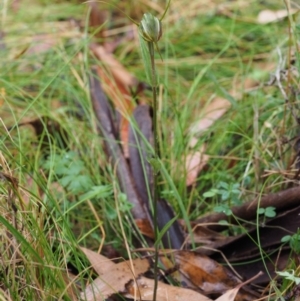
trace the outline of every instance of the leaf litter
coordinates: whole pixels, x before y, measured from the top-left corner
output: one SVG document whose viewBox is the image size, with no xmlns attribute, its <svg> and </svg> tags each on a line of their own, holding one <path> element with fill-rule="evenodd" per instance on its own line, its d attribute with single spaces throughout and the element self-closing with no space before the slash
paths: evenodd
<svg viewBox="0 0 300 301">
<path fill-rule="evenodd" d="M 134 205 L 132 212 L 136 221 L 140 221 L 149 237 L 152 237 L 150 220 L 145 199 L 138 190 L 129 168 L 124 159 L 128 157 L 129 117 L 133 114 L 136 104 L 131 103 L 130 89 L 138 86 L 137 80 L 103 47 L 99 45 L 92 45 L 91 49 L 100 60 L 106 64 L 105 68 L 100 67 L 93 69 L 90 81 L 91 85 L 91 94 L 95 111 L 98 121 L 99 132 L 106 138 L 105 142 L 108 156 L 114 160 L 120 183 L 128 198 Z M 252 300 L 253 296 L 244 292 L 237 298 L 240 288 L 252 279 L 242 283 L 242 281 L 218 263 L 210 258 L 192 251 L 177 251 L 172 258 L 175 262 L 174 268 L 178 270 L 174 279 L 178 280 L 184 287 L 177 287 L 161 282 L 158 287 L 158 300 L 212 300 L 197 291 L 203 292 L 208 295 L 221 294 L 217 301 Z M 103 256 L 81 247 L 99 277 L 86 287 L 81 296 L 87 300 L 102 300 L 116 293 L 120 293 L 129 298 L 144 300 L 153 300 L 153 293 L 154 281 L 143 275 L 151 269 L 149 258 L 141 258 L 115 263 Z M 191 129 L 192 136 L 190 147 L 194 147 L 195 140 L 230 108 L 230 103 L 226 98 L 217 97 L 204 111 L 203 116 Z M 203 148 L 188 155 L 186 160 L 187 186 L 195 184 L 199 173 L 206 164 L 209 158 L 205 153 L 205 145 Z M 287 199 L 286 203 L 282 202 L 278 207 L 283 209 L 290 204 L 297 201 L 298 190 L 292 188 L 274 195 L 268 195 L 259 200 L 266 208 L 270 202 L 273 206 L 278 200 Z M 257 200 L 241 208 L 237 208 L 236 216 L 241 212 L 254 216 L 257 206 Z M 227 217 L 223 214 L 217 214 L 195 222 L 202 225 L 215 223 Z M 47 51 L 56 45 L 50 38 L 48 42 L 30 50 L 35 54 Z M 119 126 L 105 96 L 106 93 L 114 102 L 114 107 L 123 118 Z M 244 88 L 251 89 L 257 87 L 254 81 L 249 80 Z M 295 212 L 285 212 L 288 217 L 282 217 L 287 221 L 294 213 L 298 214 L 297 207 Z M 241 95 L 232 90 L 229 94 L 238 100 Z M 117 143 L 119 134 L 123 143 L 123 150 Z M 234 247 L 235 256 L 239 255 L 239 247 Z M 215 230 L 223 229 L 224 226 L 216 225 Z M 102 80 L 104 95 L 99 80 L 99 76 Z M 151 128 L 151 119 L 145 125 Z M 231 241 L 227 241 L 223 246 L 230 245 Z M 296 229 L 287 227 L 290 232 Z M 171 213 L 167 220 L 173 219 Z M 266 235 L 272 233 L 267 230 Z M 167 212 L 166 208 L 161 212 Z M 214 236 L 211 231 L 210 237 Z M 144 153 L 143 158 L 147 158 Z M 151 179 L 151 175 L 147 176 Z"/>
<path fill-rule="evenodd" d="M 154 280 L 141 276 L 143 274 L 149 269 L 149 259 L 135 259 L 131 261 L 124 261 L 116 264 L 99 254 L 84 248 L 81 248 L 91 263 L 94 270 L 98 273 L 99 277 L 86 287 L 85 291 L 81 293 L 81 297 L 88 301 L 97 300 L 101 301 L 115 293 L 120 293 L 129 298 L 141 300 L 152 300 L 153 296 Z M 207 297 L 195 291 L 185 288 L 175 287 L 159 281 L 157 293 L 157 301 L 178 300 L 185 300 L 189 298 L 196 301 L 207 301 L 212 300 Z"/>
<path fill-rule="evenodd" d="M 176 280 L 188 287 L 205 293 L 205 295 L 222 295 L 216 300 L 254 300 L 259 295 L 249 289 L 239 292 L 241 287 L 245 284 L 233 274 L 211 259 L 203 255 L 192 252 L 180 252 L 175 253 L 174 257 L 178 271 Z M 191 127 L 192 137 L 189 144 L 193 148 L 198 138 L 203 132 L 214 124 L 231 106 L 231 102 L 227 98 L 217 97 L 204 109 L 201 119 Z M 143 278 L 142 273 L 137 277 L 130 276 L 123 278 L 127 280 L 131 277 L 130 282 L 122 283 L 121 288 L 117 287 L 113 290 L 123 293 L 126 297 L 136 298 L 138 293 L 141 300 L 151 300 L 153 291 L 153 287 L 152 280 L 144 277 Z M 205 153 L 205 148 L 204 144 L 201 150 L 188 155 L 186 160 L 187 180 L 187 186 L 195 184 L 198 174 L 206 164 L 209 158 Z M 259 82 L 250 78 L 244 80 L 244 86 L 240 88 L 233 87 L 229 95 L 236 100 L 240 99 L 245 91 L 250 91 L 259 87 Z M 153 237 L 151 229 L 151 225 L 147 224 L 146 219 L 137 219 L 140 227 L 148 237 Z M 220 221 L 220 216 L 227 217 L 223 214 L 215 215 L 219 217 L 214 220 L 204 220 L 199 223 L 204 224 L 216 222 Z M 159 298 L 165 300 L 166 293 L 160 294 L 160 288 L 167 285 L 160 282 L 158 292 Z M 223 241 L 220 239 L 218 247 L 226 246 L 231 240 Z M 148 208 L 148 197 L 145 196 L 140 199 Z M 146 191 L 144 183 L 137 191 L 142 194 Z M 262 206 L 268 206 L 263 203 L 268 204 L 268 196 L 265 197 L 266 201 L 262 201 Z M 136 168 L 141 165 L 141 161 L 134 165 L 134 172 L 136 172 Z M 243 214 L 248 211 L 245 204 L 243 209 L 240 209 Z M 133 162 L 139 155 L 135 154 L 130 157 Z M 176 288 L 176 294 L 187 288 Z M 272 70 L 274 65 L 270 64 L 265 68 Z M 147 163 L 147 155 L 145 152 L 142 156 Z M 138 184 L 140 176 L 135 176 L 134 179 Z M 151 120 L 144 124 L 151 127 Z M 148 174 L 148 180 L 151 184 L 151 174 Z M 257 205 L 252 204 L 255 213 Z M 147 131 L 148 140 L 152 140 Z M 168 297 L 175 298 L 175 295 L 168 295 Z M 130 145 L 135 144 L 131 138 Z M 128 115 L 134 111 L 131 108 Z M 140 122 L 140 129 L 143 127 Z M 261 276 L 261 272 L 256 277 Z M 120 107 L 117 103 L 116 108 Z M 136 119 L 140 117 L 137 114 Z M 114 292 L 110 291 L 111 295 Z"/>
<path fill-rule="evenodd" d="M 193 300 L 207 301 L 212 300 L 207 295 L 221 295 L 220 300 L 252 300 L 256 296 L 254 292 L 244 291 L 239 294 L 240 288 L 253 279 L 242 283 L 239 279 L 226 269 L 208 257 L 188 251 L 178 251 L 174 253 L 175 262 L 179 273 L 174 279 L 178 280 L 180 283 L 184 283 L 184 287 L 176 287 L 159 281 L 158 286 L 157 295 L 158 301 L 173 300 L 185 300 L 190 297 Z M 140 258 L 118 263 L 114 263 L 102 255 L 82 247 L 81 249 L 89 260 L 93 268 L 99 276 L 81 293 L 81 297 L 87 300 L 102 300 L 116 293 L 120 293 L 126 297 L 141 300 L 152 300 L 153 296 L 154 280 L 143 276 L 150 268 L 149 258 Z M 254 277 L 260 276 L 260 274 Z"/>
</svg>

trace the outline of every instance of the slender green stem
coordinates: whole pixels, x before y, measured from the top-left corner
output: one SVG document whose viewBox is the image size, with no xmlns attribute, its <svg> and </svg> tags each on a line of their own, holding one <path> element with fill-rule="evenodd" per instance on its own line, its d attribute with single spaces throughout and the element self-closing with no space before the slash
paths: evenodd
<svg viewBox="0 0 300 301">
<path fill-rule="evenodd" d="M 152 83 L 153 103 L 153 123 L 154 145 L 154 160 L 156 161 L 158 160 L 159 148 L 158 136 L 157 125 L 157 86 L 156 73 L 154 57 L 154 42 L 148 42 L 148 47 L 150 56 L 151 64 Z M 159 245 L 157 241 L 158 237 L 157 209 L 158 195 L 158 173 L 154 168 L 153 177 L 154 182 L 153 187 L 153 223 L 155 238 L 155 246 L 154 269 L 154 284 L 153 301 L 157 301 L 156 300 L 158 281 L 158 255 Z"/>
</svg>

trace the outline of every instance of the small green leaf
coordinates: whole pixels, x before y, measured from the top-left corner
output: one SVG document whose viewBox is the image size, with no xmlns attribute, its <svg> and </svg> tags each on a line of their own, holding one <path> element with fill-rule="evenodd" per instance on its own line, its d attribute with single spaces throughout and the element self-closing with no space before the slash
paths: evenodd
<svg viewBox="0 0 300 301">
<path fill-rule="evenodd" d="M 224 191 L 223 189 L 222 193 L 223 192 L 221 197 L 223 201 L 228 200 L 230 196 L 230 192 L 228 191 Z"/>
<path fill-rule="evenodd" d="M 260 215 L 265 213 L 265 209 L 263 208 L 259 208 L 257 211 L 258 214 Z"/>
<path fill-rule="evenodd" d="M 276 210 L 275 212 L 276 208 L 271 206 L 266 208 L 265 209 L 265 216 L 271 218 L 276 216 Z"/>
<path fill-rule="evenodd" d="M 226 220 L 220 220 L 218 223 L 218 224 L 223 225 L 229 225 L 228 221 Z"/>
<path fill-rule="evenodd" d="M 241 205 L 242 203 L 242 202 L 238 197 L 233 195 L 232 197 L 231 197 L 234 204 L 237 205 Z"/>
<path fill-rule="evenodd" d="M 118 197 L 120 203 L 127 202 L 128 201 L 127 197 L 125 193 L 120 193 L 119 192 Z"/>
<path fill-rule="evenodd" d="M 300 253 L 300 237 L 299 233 L 294 233 L 296 234 L 292 235 L 290 242 L 290 246 L 293 251 L 298 254 Z"/>
<path fill-rule="evenodd" d="M 225 182 L 221 181 L 220 181 L 218 186 L 224 188 L 226 190 L 228 190 L 229 186 L 229 184 Z"/>
<path fill-rule="evenodd" d="M 78 162 L 73 162 L 68 166 L 67 167 L 65 173 L 65 174 L 72 175 L 77 175 L 82 171 L 84 170 L 84 163 L 81 161 L 76 161 Z"/>
<path fill-rule="evenodd" d="M 112 186 L 110 185 L 102 185 L 100 186 L 94 186 L 87 192 L 80 196 L 79 200 L 82 201 L 84 201 L 96 198 L 104 198 L 108 197 L 112 195 Z"/>
<path fill-rule="evenodd" d="M 232 215 L 232 210 L 226 205 L 222 205 L 214 207 L 214 211 L 216 212 L 223 213 L 228 216 Z"/>
<path fill-rule="evenodd" d="M 251 177 L 250 176 L 246 176 L 243 181 L 244 182 L 244 186 L 248 186 L 251 182 Z"/>
<path fill-rule="evenodd" d="M 126 212 L 130 211 L 133 207 L 134 205 L 128 201 L 126 194 L 122 193 L 119 193 L 118 197 L 119 201 L 119 209 L 120 211 L 125 213 Z"/>
<path fill-rule="evenodd" d="M 60 180 L 59 178 L 59 182 L 64 188 L 68 188 L 67 187 L 72 181 L 74 177 L 69 175 L 64 177 L 63 176 Z"/>
<path fill-rule="evenodd" d="M 224 213 L 228 216 L 231 216 L 232 214 L 232 210 L 228 208 Z"/>
<path fill-rule="evenodd" d="M 232 189 L 231 192 L 233 194 L 238 194 L 236 195 L 240 194 L 240 190 L 238 189 Z"/>
<path fill-rule="evenodd" d="M 232 190 L 232 191 L 235 190 L 240 191 L 239 188 L 240 188 L 240 184 L 239 183 L 235 183 L 234 185 L 233 183 Z"/>
<path fill-rule="evenodd" d="M 88 191 L 94 185 L 90 177 L 85 175 L 79 175 L 77 176 L 72 178 L 72 180 L 69 184 L 67 188 L 72 192 L 74 193 L 78 193 Z"/>
<path fill-rule="evenodd" d="M 291 235 L 287 235 L 283 237 L 282 236 L 281 241 L 282 243 L 289 242 L 291 239 Z"/>
<path fill-rule="evenodd" d="M 214 197 L 218 192 L 219 191 L 215 189 L 211 189 L 211 190 L 204 193 L 203 192 L 203 197 L 206 198 Z"/>
<path fill-rule="evenodd" d="M 68 171 L 68 169 L 65 165 L 61 164 L 58 162 L 56 163 L 55 163 L 54 167 L 55 173 L 59 176 L 66 175 Z"/>
</svg>

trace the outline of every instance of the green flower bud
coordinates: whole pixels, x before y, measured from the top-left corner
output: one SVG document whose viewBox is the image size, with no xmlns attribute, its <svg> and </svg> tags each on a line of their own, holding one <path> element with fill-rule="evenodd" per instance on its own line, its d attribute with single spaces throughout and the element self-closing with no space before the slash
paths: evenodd
<svg viewBox="0 0 300 301">
<path fill-rule="evenodd" d="M 150 42 L 157 43 L 161 37 L 162 35 L 162 28 L 161 21 L 156 17 L 149 13 L 145 13 L 139 25 L 139 29 L 142 37 L 145 41 Z"/>
</svg>

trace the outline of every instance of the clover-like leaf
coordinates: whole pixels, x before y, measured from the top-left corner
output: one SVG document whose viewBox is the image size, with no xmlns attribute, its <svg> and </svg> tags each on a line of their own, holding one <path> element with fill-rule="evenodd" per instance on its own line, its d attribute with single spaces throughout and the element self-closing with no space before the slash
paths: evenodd
<svg viewBox="0 0 300 301">
<path fill-rule="evenodd" d="M 232 215 L 232 211 L 229 207 L 229 206 L 224 204 L 222 205 L 221 205 L 214 207 L 214 211 L 219 213 L 223 213 L 228 216 Z"/>
<path fill-rule="evenodd" d="M 268 206 L 270 207 L 265 208 L 265 216 L 271 218 L 276 216 L 276 208 L 272 206 Z"/>
</svg>

